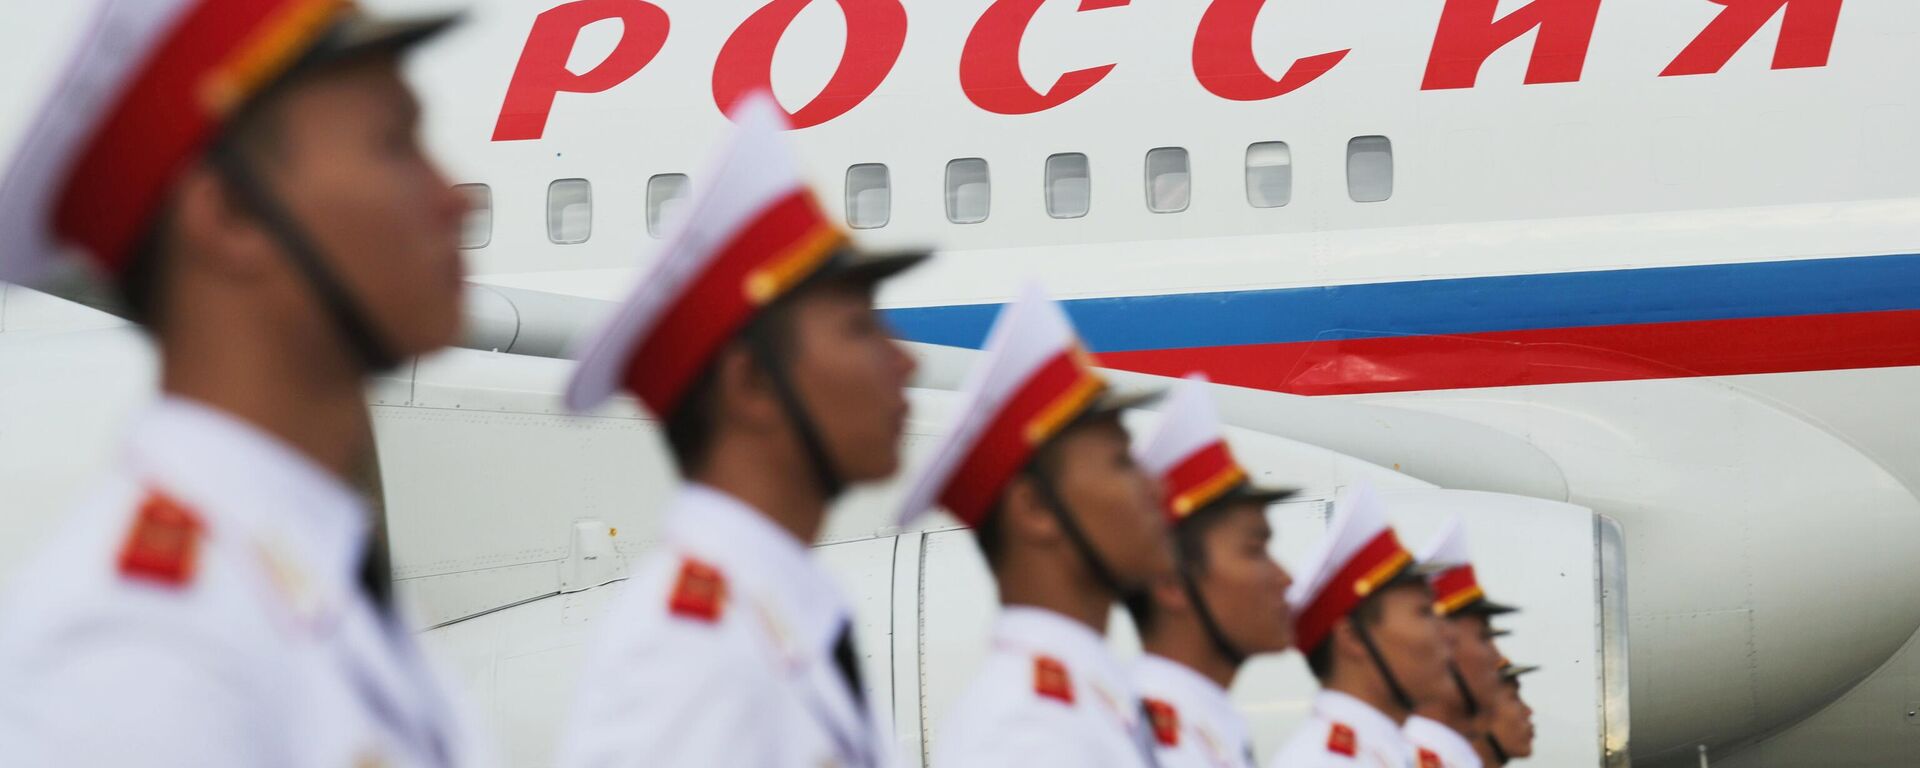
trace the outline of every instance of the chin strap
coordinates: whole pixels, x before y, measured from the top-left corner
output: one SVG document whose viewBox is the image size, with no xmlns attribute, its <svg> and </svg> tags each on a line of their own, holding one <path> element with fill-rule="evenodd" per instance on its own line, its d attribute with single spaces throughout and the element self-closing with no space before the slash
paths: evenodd
<svg viewBox="0 0 1920 768">
<path fill-rule="evenodd" d="M 209 157 L 214 169 L 229 187 L 235 198 L 278 243 L 293 267 L 300 273 L 335 329 L 337 336 L 365 372 L 378 372 L 395 368 L 401 361 L 375 329 L 370 319 L 348 288 L 336 275 L 306 232 L 248 165 L 235 147 L 223 142 L 211 149 Z"/>
<path fill-rule="evenodd" d="M 1100 584 L 1111 591 L 1117 600 L 1123 600 L 1142 592 L 1140 586 L 1130 586 L 1123 583 L 1096 550 L 1082 528 L 1075 520 L 1049 480 L 1036 471 L 1026 473 L 1040 497 L 1042 504 L 1049 509 L 1088 568 Z"/>
<path fill-rule="evenodd" d="M 756 364 L 767 377 L 780 404 L 795 432 L 823 501 L 830 501 L 839 496 L 845 487 L 845 481 L 835 465 L 826 444 L 774 349 L 769 332 L 763 326 L 756 324 L 745 333 Z"/>
<path fill-rule="evenodd" d="M 1359 617 L 1355 616 L 1350 619 L 1350 624 L 1356 636 L 1363 645 L 1387 686 L 1396 704 L 1409 713 L 1416 710 L 1416 705 L 1394 675 Z"/>
<path fill-rule="evenodd" d="M 1494 755 L 1496 765 L 1505 765 L 1510 762 L 1511 758 L 1508 752 L 1503 747 L 1498 740 L 1492 733 L 1488 733 L 1484 737 Z"/>
<path fill-rule="evenodd" d="M 1457 665 L 1449 661 L 1449 671 L 1462 699 L 1466 715 L 1475 716 L 1479 714 L 1481 710 L 1479 703 L 1471 691 Z"/>
<path fill-rule="evenodd" d="M 1183 566 L 1180 570 L 1180 579 L 1188 598 L 1203 629 L 1215 651 L 1237 669 L 1247 659 L 1247 655 L 1238 649 L 1227 636 L 1216 620 L 1213 613 L 1200 592 L 1196 578 L 1190 568 Z"/>
</svg>

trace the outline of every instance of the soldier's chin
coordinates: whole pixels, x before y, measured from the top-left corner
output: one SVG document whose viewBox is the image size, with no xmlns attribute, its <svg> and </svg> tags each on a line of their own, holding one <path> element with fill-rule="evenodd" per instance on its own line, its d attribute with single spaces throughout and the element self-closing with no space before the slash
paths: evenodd
<svg viewBox="0 0 1920 768">
<path fill-rule="evenodd" d="M 884 458 L 877 458 L 870 462 L 870 466 L 863 466 L 851 469 L 848 473 L 847 482 L 851 483 L 866 484 L 886 481 L 894 476 L 899 472 L 901 465 L 899 454 L 896 452 Z"/>
<path fill-rule="evenodd" d="M 451 320 L 437 323 L 431 330 L 409 337 L 396 339 L 394 343 L 399 348 L 392 351 L 400 357 L 408 358 L 431 353 L 451 346 L 458 342 L 460 337 L 460 325 L 457 312 Z"/>
</svg>

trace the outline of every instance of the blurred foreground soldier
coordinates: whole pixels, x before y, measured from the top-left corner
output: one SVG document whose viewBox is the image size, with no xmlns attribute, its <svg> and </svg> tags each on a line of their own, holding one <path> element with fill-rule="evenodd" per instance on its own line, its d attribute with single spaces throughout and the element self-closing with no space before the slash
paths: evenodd
<svg viewBox="0 0 1920 768">
<path fill-rule="evenodd" d="M 1255 768 L 1248 725 L 1230 701 L 1227 689 L 1250 654 L 1285 652 L 1292 645 L 1292 618 L 1285 598 L 1292 579 L 1268 552 L 1273 532 L 1264 512 L 1269 505 L 1292 494 L 1291 490 L 1257 487 L 1230 452 L 1202 379 L 1180 382 L 1168 399 L 1159 429 L 1138 451 L 1144 466 L 1159 479 L 1174 546 L 1177 573 L 1129 600 L 1128 605 L 1147 652 L 1134 666 L 1133 679 L 1149 714 L 1160 765 L 1164 768 Z"/>
<path fill-rule="evenodd" d="M 449 17 L 381 23 L 327 0 L 116 0 L 101 4 L 71 64 L 34 123 L 0 193 L 0 278 L 35 285 L 58 265 L 58 251 L 78 252 L 157 342 L 164 399 L 140 418 L 114 469 L 42 555 L 21 570 L 0 619 L 0 764 L 11 766 L 444 766 L 468 763 L 450 703 L 386 598 L 389 578 L 369 548 L 369 511 L 343 480 L 371 449 L 364 389 L 368 375 L 449 343 L 457 332 L 462 281 L 457 232 L 465 207 L 416 141 L 417 104 L 397 73 L 400 51 L 446 27 Z"/>
<path fill-rule="evenodd" d="M 1538 670 L 1538 666 L 1517 666 L 1503 659 L 1500 674 L 1502 683 L 1500 693 L 1489 709 L 1487 734 L 1476 743 L 1487 766 L 1504 766 L 1514 760 L 1532 756 L 1535 733 L 1531 709 L 1520 696 L 1520 677 Z"/>
<path fill-rule="evenodd" d="M 858 251 L 818 207 L 782 135 L 786 119 L 767 94 L 757 94 L 734 109 L 738 129 L 680 232 L 587 350 L 566 395 L 574 410 L 593 408 L 624 389 L 662 419 L 678 469 L 688 481 L 665 514 L 665 545 L 637 566 L 592 653 L 560 763 L 566 766 L 874 766 L 884 764 L 884 740 L 859 678 L 849 605 L 810 549 L 833 499 L 849 484 L 881 480 L 895 474 L 907 411 L 904 388 L 914 367 L 872 306 L 877 283 L 925 259 L 926 253 L 875 254 Z"/>
<path fill-rule="evenodd" d="M 1296 642 L 1322 689 L 1313 700 L 1311 718 L 1296 731 L 1271 764 L 1279 768 L 1326 766 L 1413 766 L 1415 754 L 1400 730 L 1419 702 L 1445 695 L 1451 683 L 1447 675 L 1447 650 L 1424 574 L 1388 525 L 1377 497 L 1364 486 L 1343 496 L 1335 505 L 1329 532 L 1290 591 L 1289 602 L 1295 609 Z"/>
<path fill-rule="evenodd" d="M 987 339 L 985 362 L 973 372 L 965 389 L 970 400 L 912 491 L 904 511 L 909 520 L 938 503 L 972 528 L 998 585 L 1003 610 L 994 624 L 990 654 L 944 724 L 932 764 L 938 768 L 1029 766 L 1137 767 L 1154 765 L 1145 719 L 1123 669 L 1104 643 L 1105 626 L 1115 602 L 1170 571 L 1171 561 L 1154 481 L 1134 462 L 1119 412 L 1143 399 L 1111 397 L 1106 383 L 1091 367 L 1062 308 L 1032 288 L 1002 311 Z"/>
<path fill-rule="evenodd" d="M 1415 714 L 1406 721 L 1404 733 L 1415 748 L 1417 768 L 1481 768 L 1482 762 L 1473 742 L 1484 734 L 1490 706 L 1500 694 L 1501 656 L 1493 641 L 1492 617 L 1511 613 L 1516 610 L 1488 599 L 1470 562 L 1463 520 L 1455 516 L 1420 557 L 1420 562 L 1436 571 L 1428 580 L 1434 595 L 1434 613 L 1441 619 L 1451 658 L 1448 669 L 1454 685 L 1443 694 L 1420 702 Z"/>
</svg>

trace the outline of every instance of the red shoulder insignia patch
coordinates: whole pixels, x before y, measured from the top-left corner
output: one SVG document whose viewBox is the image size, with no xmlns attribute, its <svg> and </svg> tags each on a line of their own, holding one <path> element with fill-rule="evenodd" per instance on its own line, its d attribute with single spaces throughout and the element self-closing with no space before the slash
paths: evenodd
<svg viewBox="0 0 1920 768">
<path fill-rule="evenodd" d="M 1355 731 L 1349 726 L 1336 722 L 1331 725 L 1326 748 L 1331 752 L 1349 757 L 1357 757 L 1357 739 Z"/>
<path fill-rule="evenodd" d="M 1176 747 L 1179 741 L 1179 723 L 1177 711 L 1170 703 L 1160 699 L 1143 698 L 1143 706 L 1149 719 L 1156 741 L 1163 746 Z"/>
<path fill-rule="evenodd" d="M 184 586 L 192 579 L 196 565 L 200 540 L 205 531 L 204 523 L 196 513 L 180 503 L 157 491 L 150 491 L 135 516 L 131 528 L 119 554 L 118 565 L 120 573 L 129 577 L 171 587 Z"/>
<path fill-rule="evenodd" d="M 1418 768 L 1444 768 L 1444 764 L 1438 754 L 1428 749 L 1422 748 L 1418 750 Z"/>
<path fill-rule="evenodd" d="M 1070 677 L 1066 668 L 1059 660 L 1049 656 L 1040 655 L 1035 657 L 1034 674 L 1034 691 L 1043 697 L 1055 699 L 1069 705 L 1073 704 L 1075 700 Z"/>
<path fill-rule="evenodd" d="M 711 623 L 719 620 L 723 612 L 727 598 L 727 589 L 725 577 L 717 568 L 697 560 L 685 558 L 670 596 L 669 609 L 672 614 Z"/>
</svg>

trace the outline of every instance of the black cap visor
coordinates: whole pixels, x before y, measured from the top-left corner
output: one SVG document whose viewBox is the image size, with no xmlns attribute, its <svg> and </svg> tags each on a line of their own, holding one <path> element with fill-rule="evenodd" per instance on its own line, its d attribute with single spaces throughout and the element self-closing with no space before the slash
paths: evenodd
<svg viewBox="0 0 1920 768">
<path fill-rule="evenodd" d="M 403 18 L 377 18 L 355 9 L 346 13 L 318 40 L 296 66 L 295 70 L 372 55 L 394 54 L 430 39 L 451 27 L 462 17 L 455 12 Z"/>
</svg>

